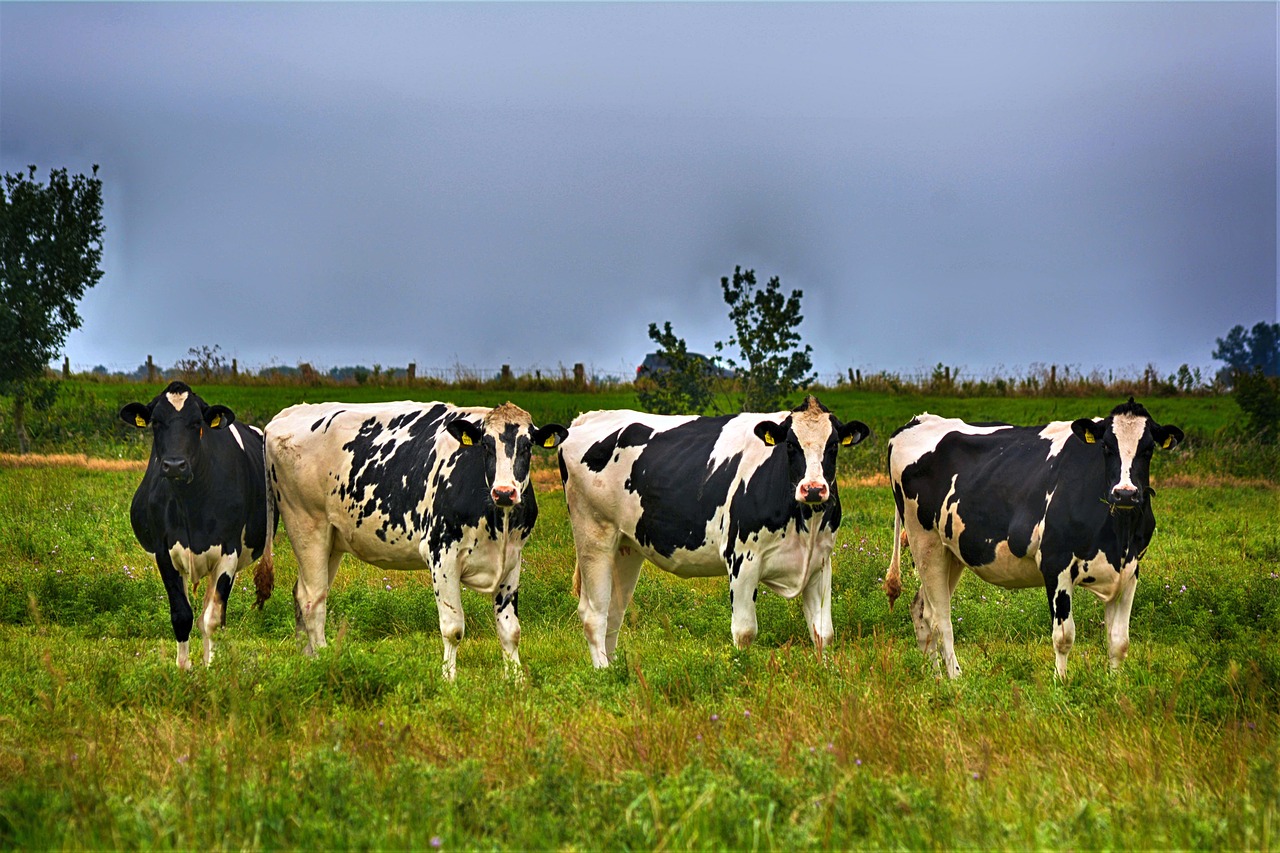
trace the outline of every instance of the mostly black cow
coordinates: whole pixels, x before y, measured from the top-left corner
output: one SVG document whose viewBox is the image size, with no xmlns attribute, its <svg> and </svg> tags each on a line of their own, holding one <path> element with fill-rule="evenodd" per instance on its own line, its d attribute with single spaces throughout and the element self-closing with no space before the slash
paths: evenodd
<svg viewBox="0 0 1280 853">
<path fill-rule="evenodd" d="M 444 403 L 397 402 L 377 404 L 331 403 L 293 406 L 280 413 L 266 427 L 267 461 L 272 488 L 299 563 L 295 597 L 296 627 L 309 653 L 324 645 L 328 592 L 344 551 L 383 569 L 431 571 L 444 647 L 443 675 L 452 680 L 456 671 L 456 652 L 465 630 L 461 586 L 492 596 L 498 635 L 510 669 L 519 674 L 518 591 L 522 548 L 534 526 L 538 510 L 530 479 L 531 447 L 554 448 L 567 434 L 561 425 L 534 426 L 528 413 L 510 403 L 494 409 L 457 407 Z"/>
<path fill-rule="evenodd" d="M 1157 424 L 1132 397 L 1104 419 L 1081 419 L 1025 428 L 1003 424 L 973 424 L 923 413 L 896 432 L 889 442 L 889 471 L 896 508 L 893 558 L 885 581 L 891 604 L 900 592 L 901 531 L 903 527 L 920 575 L 920 587 L 910 609 L 921 651 L 939 656 L 950 677 L 960 673 L 954 650 L 950 608 L 952 594 L 965 566 L 990 583 L 1009 588 L 1044 586 L 1047 593 L 1058 677 L 1064 677 L 1075 633 L 1071 595 L 1079 584 L 1103 600 L 1112 668 L 1120 666 L 1129 647 L 1129 620 L 1141 560 L 1155 529 L 1148 470 L 1155 448 L 1170 449 L 1184 438 L 1178 426 Z"/>
<path fill-rule="evenodd" d="M 148 404 L 133 402 L 121 408 L 120 417 L 130 426 L 152 430 L 152 448 L 146 472 L 131 505 L 131 523 L 139 543 L 156 560 L 168 597 L 179 668 L 190 669 L 189 640 L 194 617 L 187 590 L 209 576 L 199 627 L 203 638 L 203 660 L 206 665 L 212 660 L 212 631 L 225 623 L 227 603 L 237 572 L 264 555 L 269 526 L 262 431 L 236 423 L 234 413 L 224 405 L 210 406 L 183 382 L 174 382 Z M 269 595 L 273 584 L 270 557 L 261 560 L 255 575 L 259 608 Z"/>
<path fill-rule="evenodd" d="M 855 445 L 870 433 L 861 421 L 841 422 L 812 397 L 790 412 L 711 417 L 667 416 L 625 411 L 594 411 L 575 418 L 559 457 L 576 549 L 575 592 L 580 597 L 579 612 L 595 666 L 606 667 L 613 656 L 622 619 L 645 559 L 680 578 L 729 574 L 733 642 L 746 648 L 757 634 L 755 600 L 759 583 L 789 599 L 800 594 L 811 636 L 820 651 L 835 638 L 831 617 L 831 550 L 841 514 L 835 471 L 837 447 Z"/>
</svg>

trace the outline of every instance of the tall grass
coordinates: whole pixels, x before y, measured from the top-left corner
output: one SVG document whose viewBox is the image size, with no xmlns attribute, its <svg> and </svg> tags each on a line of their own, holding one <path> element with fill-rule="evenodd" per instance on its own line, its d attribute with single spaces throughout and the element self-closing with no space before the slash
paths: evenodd
<svg viewBox="0 0 1280 853">
<path fill-rule="evenodd" d="M 308 660 L 295 647 L 289 591 L 296 567 L 285 535 L 278 537 L 278 591 L 261 612 L 251 610 L 248 578 L 239 579 L 212 667 L 177 671 L 162 584 L 128 530 L 127 507 L 138 473 L 54 468 L 0 469 L 0 807 L 0 847 L 405 848 L 726 848 L 867 847 L 1276 848 L 1280 806 L 1280 492 L 1270 487 L 1157 487 L 1158 532 L 1146 560 L 1134 609 L 1131 656 L 1119 674 L 1108 673 L 1100 605 L 1077 596 L 1078 637 L 1067 682 L 1055 681 L 1044 593 L 999 591 L 967 575 L 953 607 L 963 680 L 941 681 L 917 649 L 905 607 L 890 612 L 880 586 L 891 543 L 891 501 L 885 488 L 842 484 L 845 519 L 837 536 L 833 598 L 837 645 L 820 661 L 812 651 L 798 603 L 761 595 L 759 640 L 746 652 L 730 646 L 727 585 L 719 580 L 680 581 L 646 568 L 620 642 L 621 660 L 608 671 L 593 671 L 569 589 L 574 560 L 563 498 L 557 489 L 539 491 L 540 520 L 526 552 L 521 594 L 523 683 L 506 680 L 487 600 L 466 593 L 467 631 L 454 684 L 440 677 L 441 643 L 428 579 L 344 560 L 330 599 L 330 647 Z"/>
</svg>

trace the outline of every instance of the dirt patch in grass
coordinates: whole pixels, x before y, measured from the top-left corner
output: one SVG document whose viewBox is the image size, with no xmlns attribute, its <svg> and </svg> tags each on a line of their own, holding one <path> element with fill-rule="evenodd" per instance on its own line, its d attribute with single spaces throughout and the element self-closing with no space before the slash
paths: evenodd
<svg viewBox="0 0 1280 853">
<path fill-rule="evenodd" d="M 0 468 L 35 467 L 70 467 L 102 471 L 145 471 L 147 462 L 143 460 L 91 458 L 83 454 L 20 454 L 0 453 Z"/>
</svg>

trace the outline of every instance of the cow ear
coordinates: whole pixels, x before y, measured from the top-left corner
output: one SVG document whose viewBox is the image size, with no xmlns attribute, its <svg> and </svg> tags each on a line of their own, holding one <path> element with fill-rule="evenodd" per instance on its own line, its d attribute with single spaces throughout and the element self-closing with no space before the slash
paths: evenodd
<svg viewBox="0 0 1280 853">
<path fill-rule="evenodd" d="M 1154 439 L 1161 448 L 1166 450 L 1171 449 L 1181 443 L 1185 437 L 1183 431 L 1178 427 L 1171 425 L 1162 426 L 1152 423 L 1152 430 Z"/>
<path fill-rule="evenodd" d="M 861 421 L 853 420 L 842 425 L 838 433 L 839 437 L 840 445 L 844 447 L 851 447 L 858 444 L 870 435 L 870 430 L 868 426 Z"/>
<path fill-rule="evenodd" d="M 223 405 L 214 405 L 204 410 L 203 414 L 203 418 L 206 424 L 211 428 L 215 429 L 222 428 L 227 426 L 235 421 L 235 416 L 232 410 Z"/>
<path fill-rule="evenodd" d="M 1089 418 L 1083 418 L 1073 421 L 1071 426 L 1072 432 L 1083 442 L 1089 444 L 1097 443 L 1105 433 L 1105 422 L 1096 422 Z"/>
<path fill-rule="evenodd" d="M 531 434 L 532 441 L 537 446 L 548 449 L 557 448 L 568 436 L 568 429 L 558 424 L 551 423 L 534 429 Z"/>
<path fill-rule="evenodd" d="M 151 416 L 151 411 L 146 405 L 136 402 L 131 402 L 120 409 L 119 416 L 123 422 L 130 426 L 141 428 L 149 427 Z"/>
<path fill-rule="evenodd" d="M 754 430 L 756 436 L 760 438 L 763 443 L 769 446 L 774 446 L 785 441 L 786 435 L 786 425 L 768 421 L 765 421 L 758 424 Z"/>
<path fill-rule="evenodd" d="M 482 437 L 482 430 L 474 424 L 463 418 L 457 418 L 449 423 L 445 429 L 463 446 L 471 446 L 479 444 Z"/>
</svg>

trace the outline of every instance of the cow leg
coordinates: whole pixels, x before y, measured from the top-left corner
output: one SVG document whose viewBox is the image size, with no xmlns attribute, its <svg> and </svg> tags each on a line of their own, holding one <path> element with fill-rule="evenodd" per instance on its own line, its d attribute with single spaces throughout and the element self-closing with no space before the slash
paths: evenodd
<svg viewBox="0 0 1280 853">
<path fill-rule="evenodd" d="M 1108 635 L 1110 667 L 1113 671 L 1118 669 L 1125 659 L 1129 646 L 1129 630 L 1130 618 L 1138 577 L 1136 573 L 1130 577 L 1121 581 L 1121 587 L 1118 594 L 1104 605 L 1104 612 Z"/>
<path fill-rule="evenodd" d="M 617 542 L 616 534 L 610 539 L 606 537 L 596 538 L 594 534 L 583 534 L 577 550 L 577 573 L 580 587 L 578 613 L 591 654 L 593 665 L 597 668 L 607 667 L 611 660 L 607 639 Z M 579 540 L 578 529 L 575 525 L 575 543 Z"/>
<path fill-rule="evenodd" d="M 520 563 L 518 557 L 515 566 L 501 582 L 494 598 L 494 610 L 498 637 L 504 655 L 506 672 L 517 680 L 523 679 L 518 649 L 521 632 L 518 613 L 518 591 L 520 576 Z"/>
<path fill-rule="evenodd" d="M 174 566 L 167 551 L 159 549 L 156 554 L 156 561 L 168 597 L 172 627 L 177 644 L 177 654 L 176 661 L 178 668 L 186 670 L 192 669 L 189 654 L 189 639 L 194 619 L 184 579 Z"/>
<path fill-rule="evenodd" d="M 199 626 L 203 640 L 203 663 L 207 666 L 211 663 L 213 652 L 212 636 L 214 631 L 225 624 L 227 602 L 234 583 L 234 579 L 237 571 L 239 555 L 233 552 L 222 556 L 217 563 L 206 590 L 203 612 L 199 620 Z"/>
<path fill-rule="evenodd" d="M 1053 627 L 1052 640 L 1055 653 L 1055 668 L 1058 678 L 1065 679 L 1067 674 L 1067 660 L 1075 639 L 1075 628 L 1072 610 L 1072 583 L 1070 577 L 1070 559 L 1061 570 L 1056 571 L 1051 567 L 1057 563 L 1042 564 L 1042 571 L 1045 577 L 1050 614 Z"/>
<path fill-rule="evenodd" d="M 824 560 L 821 570 L 812 575 L 803 591 L 802 605 L 811 637 L 820 656 L 826 647 L 834 641 L 834 630 L 831 614 L 831 592 L 832 570 L 830 557 Z"/>
<path fill-rule="evenodd" d="M 445 679 L 451 681 L 455 680 L 457 648 L 465 634 L 465 622 L 461 596 L 461 570 L 456 553 L 446 550 L 438 564 L 429 563 L 436 600 L 441 635 L 443 640 L 443 659 L 442 672 Z M 424 545 L 425 556 L 429 556 L 429 552 Z"/>
<path fill-rule="evenodd" d="M 605 656 L 611 661 L 614 656 L 619 632 L 625 613 L 631 602 L 643 562 L 643 555 L 634 547 L 622 545 L 614 556 L 605 645 Z"/>
<path fill-rule="evenodd" d="M 726 564 L 730 566 L 730 598 L 732 610 L 731 633 L 734 645 L 739 649 L 746 649 L 752 644 L 758 633 L 758 627 L 755 602 L 759 583 L 759 563 L 752 552 L 739 556 L 729 555 L 726 559 Z"/>
<path fill-rule="evenodd" d="M 295 629 L 300 640 L 305 640 L 304 653 L 312 657 L 318 649 L 326 646 L 325 627 L 327 612 L 327 599 L 331 581 L 341 560 L 341 553 L 332 548 L 332 529 L 326 524 L 319 530 L 297 531 L 289 530 L 290 539 L 293 544 L 298 565 L 298 577 L 294 588 L 295 608 Z"/>
<path fill-rule="evenodd" d="M 920 579 L 920 587 L 910 609 L 921 651 L 928 656 L 933 656 L 944 667 L 949 678 L 957 678 L 961 672 L 954 650 L 954 640 L 951 616 L 951 597 L 963 568 L 959 561 L 937 537 L 926 532 L 912 537 L 910 546 Z"/>
</svg>

